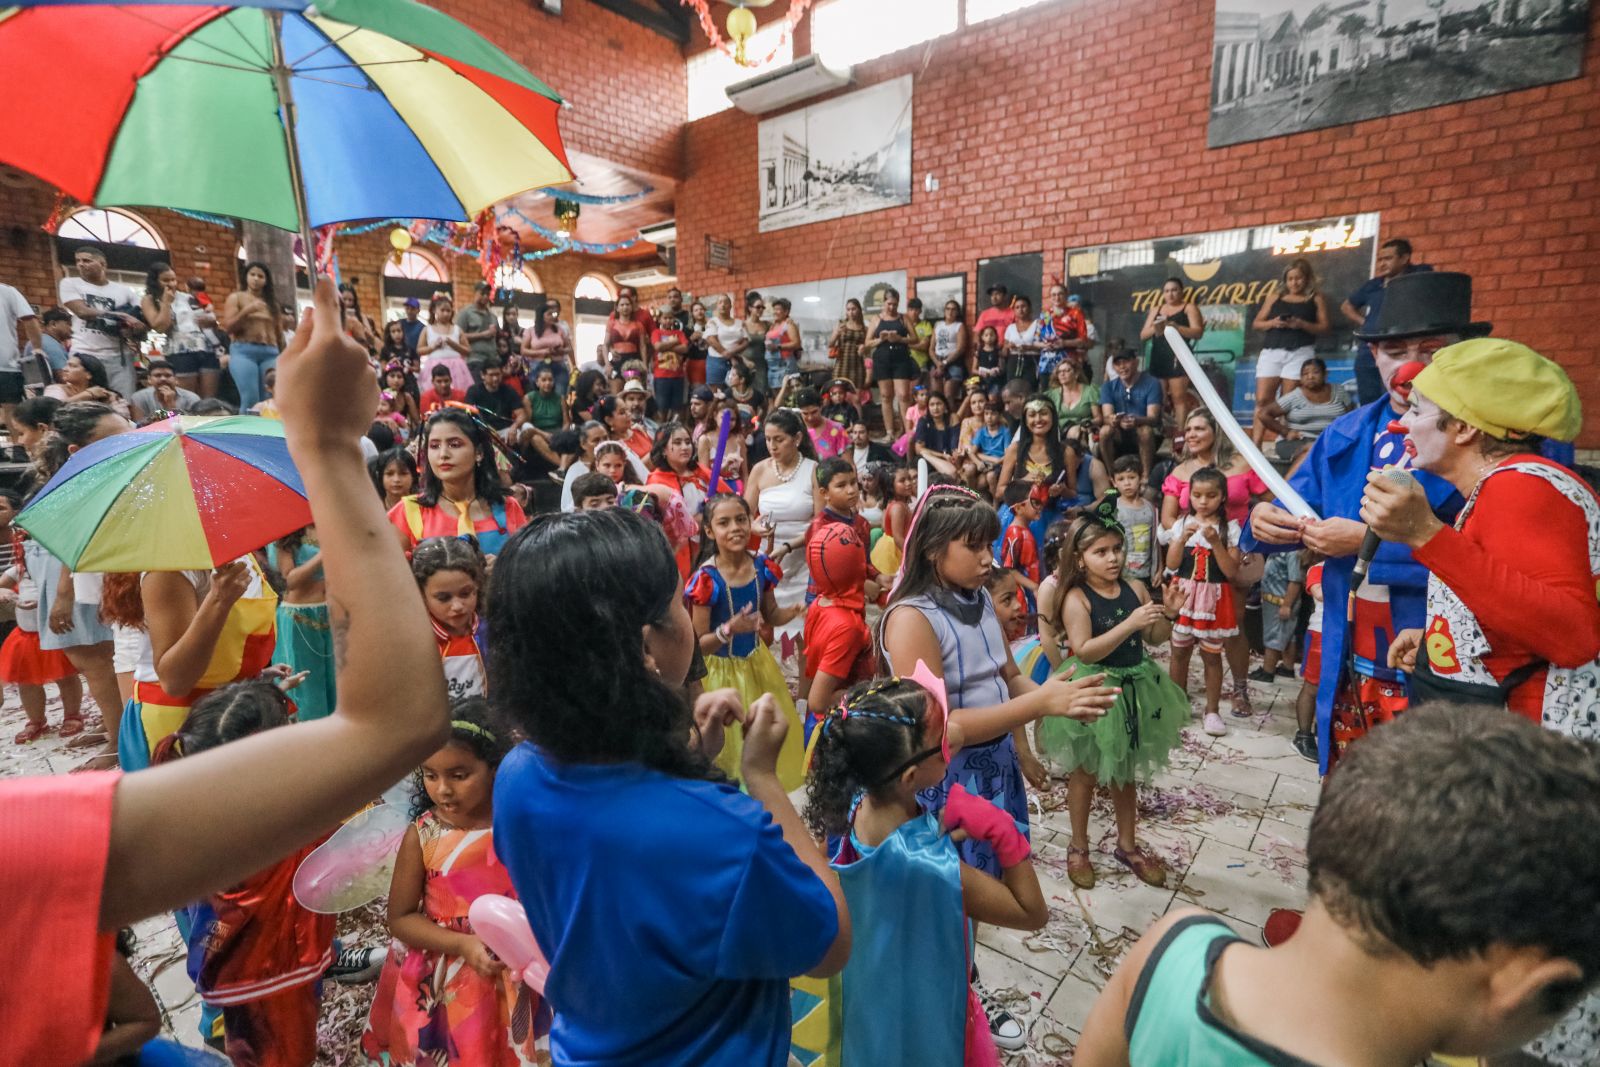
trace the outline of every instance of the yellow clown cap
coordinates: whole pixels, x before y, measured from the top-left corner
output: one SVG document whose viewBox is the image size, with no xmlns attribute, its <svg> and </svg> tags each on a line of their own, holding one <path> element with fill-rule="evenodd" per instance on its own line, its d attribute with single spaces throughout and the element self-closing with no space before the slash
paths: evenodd
<svg viewBox="0 0 1600 1067">
<path fill-rule="evenodd" d="M 1441 349 L 1413 381 L 1413 388 L 1450 414 L 1498 439 L 1535 435 L 1565 442 L 1575 439 L 1582 426 L 1582 404 L 1568 376 L 1558 364 L 1522 344 L 1503 339 L 1483 338 L 1461 342 Z"/>
</svg>

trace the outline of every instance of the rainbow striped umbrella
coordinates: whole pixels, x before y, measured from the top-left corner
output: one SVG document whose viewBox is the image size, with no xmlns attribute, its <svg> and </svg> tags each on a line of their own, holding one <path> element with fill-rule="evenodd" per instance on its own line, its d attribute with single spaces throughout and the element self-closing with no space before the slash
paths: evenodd
<svg viewBox="0 0 1600 1067">
<path fill-rule="evenodd" d="M 496 47 L 460 22 L 412 0 L 248 0 L 228 5 L 187 2 L 78 3 L 71 0 L 27 0 L 0 13 L 0 159 L 53 184 L 84 203 L 177 208 L 257 221 L 306 235 L 308 227 L 352 220 L 397 217 L 466 221 L 509 195 L 572 179 L 558 127 L 559 96 Z"/>
<path fill-rule="evenodd" d="M 17 517 L 17 524 L 73 570 L 91 572 L 212 569 L 310 524 L 312 520 L 302 481 L 289 455 L 280 421 L 245 415 L 213 417 L 177 416 L 98 441 L 75 453 Z"/>
</svg>

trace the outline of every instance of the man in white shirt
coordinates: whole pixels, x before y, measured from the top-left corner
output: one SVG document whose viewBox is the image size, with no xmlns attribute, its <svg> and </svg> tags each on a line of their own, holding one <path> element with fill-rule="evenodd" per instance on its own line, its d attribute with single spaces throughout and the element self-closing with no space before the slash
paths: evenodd
<svg viewBox="0 0 1600 1067">
<path fill-rule="evenodd" d="M 11 408 L 22 399 L 24 379 L 21 371 L 18 326 L 26 333 L 29 344 L 36 348 L 42 345 L 42 333 L 39 321 L 33 308 L 18 290 L 8 284 L 0 284 L 0 425 L 9 426 Z"/>
<path fill-rule="evenodd" d="M 74 261 L 78 276 L 63 278 L 59 284 L 59 302 L 74 315 L 73 348 L 75 352 L 94 355 L 105 364 L 111 388 L 126 397 L 136 390 L 135 361 L 138 340 L 149 329 L 136 314 L 139 298 L 130 286 L 108 280 L 105 256 L 97 247 L 83 246 L 75 250 Z"/>
</svg>

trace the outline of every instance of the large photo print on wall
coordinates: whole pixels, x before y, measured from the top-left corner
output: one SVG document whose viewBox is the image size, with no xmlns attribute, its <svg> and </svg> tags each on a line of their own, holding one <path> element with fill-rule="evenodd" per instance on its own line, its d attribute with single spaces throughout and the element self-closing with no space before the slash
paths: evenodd
<svg viewBox="0 0 1600 1067">
<path fill-rule="evenodd" d="M 760 122 L 758 134 L 759 228 L 762 233 L 911 203 L 911 146 L 912 78 L 908 75 Z"/>
<path fill-rule="evenodd" d="M 1288 265 L 1304 258 L 1313 269 L 1315 289 L 1324 295 L 1334 329 L 1315 338 L 1316 352 L 1327 364 L 1329 380 L 1342 389 L 1353 377 L 1352 327 L 1336 310 L 1342 301 L 1372 276 L 1379 221 L 1377 212 L 1067 250 L 1066 269 L 1071 293 L 1078 294 L 1105 350 L 1134 346 L 1149 367 L 1150 343 L 1139 338 L 1149 310 L 1160 302 L 1163 283 L 1176 278 L 1205 321 L 1205 332 L 1191 347 L 1212 383 L 1246 425 L 1255 406 L 1255 365 L 1265 336 L 1250 326 L 1259 310 L 1278 296 Z"/>
<path fill-rule="evenodd" d="M 1216 0 L 1208 144 L 1217 147 L 1395 114 L 1579 77 L 1588 25 L 1588 0 Z"/>
</svg>

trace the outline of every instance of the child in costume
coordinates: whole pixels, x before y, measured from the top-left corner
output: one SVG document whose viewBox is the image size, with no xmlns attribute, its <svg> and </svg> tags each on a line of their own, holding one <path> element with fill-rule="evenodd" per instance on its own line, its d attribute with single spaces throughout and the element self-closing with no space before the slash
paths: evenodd
<svg viewBox="0 0 1600 1067">
<path fill-rule="evenodd" d="M 951 750 L 960 748 L 959 730 L 947 737 L 942 682 L 920 661 L 911 677 L 873 681 L 856 686 L 823 720 L 809 770 L 806 820 L 814 835 L 842 837 L 833 861 L 851 911 L 855 944 L 840 981 L 841 1063 L 957 1067 L 998 1062 L 987 1019 L 969 981 L 968 920 L 1030 931 L 1043 928 L 1048 916 L 1025 836 L 1006 813 L 954 784 L 940 810 L 929 810 L 918 795 L 943 781 Z M 999 879 L 962 863 L 951 834 L 958 829 L 992 847 L 1002 872 Z"/>
<path fill-rule="evenodd" d="M 998 565 L 1017 572 L 1023 616 L 1031 616 L 1034 612 L 1040 577 L 1040 564 L 1038 546 L 1029 526 L 1038 520 L 1049 497 L 1044 487 L 1020 479 L 1012 481 L 1007 487 L 1002 501 L 1011 509 L 1011 518 L 1002 534 L 997 555 Z"/>
<path fill-rule="evenodd" d="M 28 722 L 13 740 L 18 745 L 30 744 L 47 732 L 45 684 L 55 683 L 63 703 L 62 736 L 69 737 L 82 730 L 84 721 L 81 712 L 82 682 L 65 653 L 60 650 L 45 651 L 40 646 L 38 627 L 38 593 L 19 551 L 16 562 L 0 575 L 0 590 L 15 591 L 8 596 L 15 604 L 15 627 L 0 646 L 0 682 L 16 685 Z"/>
<path fill-rule="evenodd" d="M 492 793 L 496 770 L 510 745 L 489 722 L 488 705 L 479 697 L 453 704 L 450 740 L 418 769 L 417 803 L 422 810 L 406 833 L 396 860 L 388 902 L 389 929 L 394 938 L 379 981 L 360 1048 L 368 1058 L 399 1067 L 512 1067 L 548 1061 L 549 1007 L 486 948 L 468 921 L 469 906 L 483 894 L 515 897 L 509 873 L 494 854 L 492 830 Z"/>
<path fill-rule="evenodd" d="M 484 557 L 474 544 L 458 537 L 436 537 L 419 543 L 412 557 L 412 571 L 425 602 L 443 665 L 449 699 L 453 701 L 487 694 L 487 673 L 483 662 L 487 643 L 486 627 L 478 612 L 480 593 L 486 583 Z"/>
<path fill-rule="evenodd" d="M 306 674 L 294 691 L 297 721 L 309 721 L 332 714 L 336 700 L 332 637 L 320 551 L 313 526 L 308 526 L 279 541 L 274 548 L 274 564 L 287 584 L 277 608 L 277 643 L 272 662 L 287 664 L 291 672 Z"/>
<path fill-rule="evenodd" d="M 865 621 L 866 589 L 869 583 L 866 545 L 857 528 L 837 521 L 826 525 L 808 539 L 806 550 L 810 581 L 816 596 L 806 608 L 804 637 L 807 702 L 806 740 L 823 713 L 832 706 L 838 691 L 871 677 L 873 671 L 872 638 Z"/>
<path fill-rule="evenodd" d="M 1045 714 L 1097 718 L 1113 702 L 1114 691 L 1098 687 L 1098 677 L 1071 680 L 1058 676 L 1037 687 L 1022 675 L 1014 661 L 985 586 L 994 564 L 990 546 L 1001 531 L 996 511 L 965 487 L 937 486 L 924 495 L 910 525 L 903 567 L 879 628 L 884 668 L 892 672 L 904 671 L 922 659 L 947 686 L 952 721 L 961 725 L 966 744 L 951 762 L 943 783 L 922 793 L 928 807 L 941 807 L 951 787 L 958 785 L 1006 810 L 1022 833 L 1027 834 L 1028 816 L 1024 776 L 1042 785 L 1048 778 L 1026 743 L 1025 725 Z M 1008 1052 L 1022 1047 L 1026 1037 L 1021 1025 L 998 1005 L 986 1004 L 997 1045 Z M 1003 872 L 993 846 L 975 838 L 960 844 L 962 861 L 997 878 Z"/>
<path fill-rule="evenodd" d="M 1200 649 L 1205 675 L 1204 732 L 1219 737 L 1228 731 L 1219 713 L 1224 642 L 1238 633 L 1231 580 L 1240 565 L 1240 524 L 1226 519 L 1227 479 L 1214 467 L 1204 467 L 1191 475 L 1189 511 L 1168 530 L 1167 567 L 1184 597 L 1172 630 L 1171 678 L 1187 692 L 1190 661 L 1196 644 Z"/>
<path fill-rule="evenodd" d="M 1293 743 L 1298 755 L 1317 763 L 1319 756 L 1315 717 L 1321 664 L 1324 603 L 1323 598 L 1323 575 L 1324 565 L 1320 557 L 1308 552 L 1302 554 L 1316 559 L 1305 571 L 1305 589 L 1313 604 L 1306 630 L 1301 673 L 1302 685 L 1296 700 L 1297 728 Z"/>
<path fill-rule="evenodd" d="M 1148 930 L 1110 978 L 1083 1027 L 1074 1062 L 1085 1067 L 1114 1064 L 1142 1067 L 1265 1067 L 1276 1064 L 1417 1064 L 1436 1053 L 1574 1067 L 1595 1061 L 1560 1049 L 1573 1009 L 1600 978 L 1600 944 L 1592 917 L 1600 864 L 1592 839 L 1600 792 L 1593 748 L 1493 707 L 1436 705 L 1414 709 L 1352 746 L 1325 782 L 1307 841 L 1310 899 L 1304 920 L 1290 939 L 1273 949 L 1248 943 L 1218 917 L 1194 908 L 1175 909 Z M 1524 874 L 1482 879 L 1485 870 Z"/>
<path fill-rule="evenodd" d="M 778 760 L 778 776 L 785 789 L 796 789 L 803 777 L 803 733 L 790 692 L 775 658 L 758 631 L 762 622 L 776 629 L 804 612 L 804 603 L 779 608 L 774 593 L 782 571 L 763 554 L 750 552 L 751 514 L 747 501 L 731 494 L 717 494 L 708 499 L 703 515 L 702 554 L 711 556 L 696 569 L 685 588 L 696 636 L 707 667 L 706 689 L 733 687 L 748 704 L 770 692 L 790 726 Z M 736 726 L 730 729 L 716 764 L 732 777 L 740 767 L 742 731 Z"/>
<path fill-rule="evenodd" d="M 316 1056 L 320 979 L 333 961 L 334 916 L 315 914 L 298 904 L 291 886 L 299 863 L 326 839 L 327 834 L 231 888 L 187 908 L 188 971 L 206 1005 L 221 1009 L 226 1054 L 234 1062 L 260 1067 L 309 1067 Z M 152 765 L 187 757 L 289 723 L 289 701 L 277 684 L 255 681 L 228 685 L 196 703 L 179 729 L 160 740 L 151 756 Z"/>
<path fill-rule="evenodd" d="M 884 505 L 882 532 L 874 544 L 870 555 L 871 563 L 881 575 L 893 575 L 899 570 L 911 516 L 911 505 L 917 486 L 916 471 L 905 467 L 894 467 L 889 482 L 890 494 Z"/>
<path fill-rule="evenodd" d="M 1112 856 L 1148 884 L 1161 887 L 1166 880 L 1162 860 L 1138 846 L 1134 835 L 1137 810 L 1135 783 L 1164 765 L 1190 715 L 1187 697 L 1147 654 L 1145 644 L 1168 640 L 1183 593 L 1170 587 L 1165 604 L 1153 600 L 1143 581 L 1123 577 L 1124 534 L 1116 518 L 1116 497 L 1114 491 L 1092 512 L 1074 521 L 1062 550 L 1057 627 L 1068 636 L 1075 654 L 1064 661 L 1061 670 L 1100 670 L 1120 692 L 1109 713 L 1095 723 L 1045 719 L 1036 727 L 1036 739 L 1044 758 L 1069 775 L 1069 802 L 1072 833 L 1067 866 L 1070 881 L 1082 888 L 1093 888 L 1094 872 L 1089 855 L 1088 818 L 1096 785 L 1108 787 L 1115 812 L 1118 842 Z"/>
</svg>

